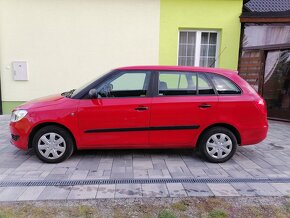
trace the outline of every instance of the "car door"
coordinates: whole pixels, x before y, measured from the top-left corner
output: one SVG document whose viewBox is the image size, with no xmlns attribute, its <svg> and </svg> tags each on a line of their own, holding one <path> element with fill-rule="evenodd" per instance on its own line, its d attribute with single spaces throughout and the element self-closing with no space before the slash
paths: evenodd
<svg viewBox="0 0 290 218">
<path fill-rule="evenodd" d="M 155 129 L 150 130 L 149 142 L 152 147 L 186 147 L 193 146 L 194 139 L 202 128 L 215 119 L 216 110 L 218 99 L 212 86 L 211 83 L 203 73 L 186 72 L 167 72 L 161 71 L 157 80 L 156 87 L 157 91 L 152 101 L 151 112 L 150 127 Z"/>
<path fill-rule="evenodd" d="M 96 147 L 97 148 L 117 148 L 136 147 L 148 145 L 148 137 L 149 115 L 152 97 L 148 97 L 148 92 L 150 77 L 151 73 L 146 71 L 127 71 L 123 72 L 118 72 L 94 89 L 98 92 L 98 97 L 94 99 L 82 99 L 79 104 L 78 115 L 79 128 L 81 139 L 81 147 L 86 148 Z"/>
</svg>

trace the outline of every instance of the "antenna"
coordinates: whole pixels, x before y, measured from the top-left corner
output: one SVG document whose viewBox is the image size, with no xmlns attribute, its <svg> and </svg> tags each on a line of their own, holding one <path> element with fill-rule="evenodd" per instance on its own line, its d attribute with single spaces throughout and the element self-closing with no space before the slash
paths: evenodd
<svg viewBox="0 0 290 218">
<path fill-rule="evenodd" d="M 218 58 L 220 57 L 227 48 L 228 47 L 224 47 L 224 49 L 219 53 Z M 216 62 L 217 59 L 215 57 L 215 59 L 211 65 L 209 66 L 212 67 L 213 67 Z"/>
</svg>

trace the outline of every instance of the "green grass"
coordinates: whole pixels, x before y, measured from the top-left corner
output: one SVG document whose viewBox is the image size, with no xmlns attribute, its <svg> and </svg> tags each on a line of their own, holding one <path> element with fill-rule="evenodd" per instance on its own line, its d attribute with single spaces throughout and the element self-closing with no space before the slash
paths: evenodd
<svg viewBox="0 0 290 218">
<path fill-rule="evenodd" d="M 168 210 L 164 210 L 162 211 L 158 214 L 158 218 L 176 218 L 176 215 L 172 212 Z"/>
<path fill-rule="evenodd" d="M 209 213 L 209 218 L 227 218 L 228 216 L 228 215 L 225 211 L 221 210 L 214 210 Z"/>
<path fill-rule="evenodd" d="M 289 214 L 290 214 L 290 203 L 289 203 L 285 205 L 286 212 Z"/>
<path fill-rule="evenodd" d="M 186 211 L 188 208 L 188 203 L 184 200 L 180 201 L 179 201 L 175 203 L 173 203 L 171 207 L 176 210 L 181 211 Z"/>
<path fill-rule="evenodd" d="M 286 198 L 262 198 L 246 199 L 246 201 L 239 198 L 199 198 L 167 199 L 147 199 L 143 201 L 139 199 L 130 201 L 128 200 L 121 201 L 111 200 L 70 202 L 68 201 L 35 202 L 4 203 L 0 204 L 0 218 L 21 218 L 66 217 L 76 218 L 80 217 L 85 218 L 111 217 L 120 218 L 138 217 L 143 218 L 165 218 L 188 217 L 215 218 L 240 217 L 253 217 L 257 218 L 270 217 L 285 218 L 290 217 L 290 199 Z"/>
</svg>

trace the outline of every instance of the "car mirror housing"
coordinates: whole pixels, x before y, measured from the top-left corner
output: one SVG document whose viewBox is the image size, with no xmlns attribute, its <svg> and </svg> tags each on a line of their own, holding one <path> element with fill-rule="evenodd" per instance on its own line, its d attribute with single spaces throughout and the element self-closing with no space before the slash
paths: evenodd
<svg viewBox="0 0 290 218">
<path fill-rule="evenodd" d="M 98 93 L 96 89 L 91 89 L 89 92 L 89 97 L 93 99 L 96 98 L 98 98 Z"/>
</svg>

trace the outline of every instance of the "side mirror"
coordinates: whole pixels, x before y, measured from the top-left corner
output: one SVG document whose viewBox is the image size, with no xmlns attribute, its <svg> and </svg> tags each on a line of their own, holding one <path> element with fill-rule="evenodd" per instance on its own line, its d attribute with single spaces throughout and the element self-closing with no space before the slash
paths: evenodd
<svg viewBox="0 0 290 218">
<path fill-rule="evenodd" d="M 98 98 L 98 93 L 96 89 L 91 89 L 89 92 L 89 97 L 93 99 L 96 98 Z"/>
<path fill-rule="evenodd" d="M 111 96 L 111 92 L 113 88 L 113 85 L 111 84 L 107 84 L 104 86 L 103 87 L 98 94 L 100 94 L 100 96 L 105 97 L 109 97 Z"/>
</svg>

